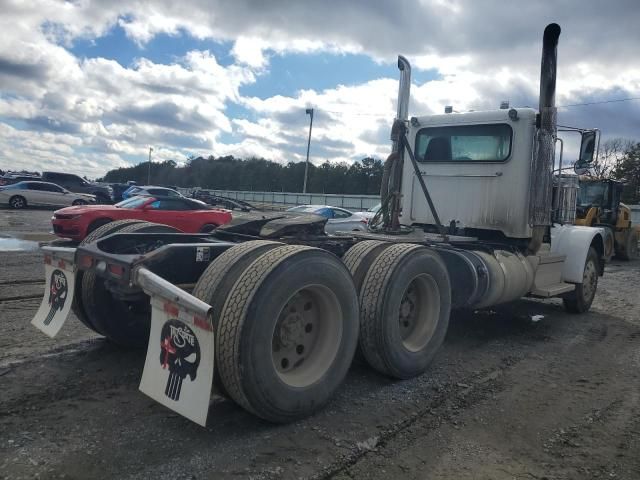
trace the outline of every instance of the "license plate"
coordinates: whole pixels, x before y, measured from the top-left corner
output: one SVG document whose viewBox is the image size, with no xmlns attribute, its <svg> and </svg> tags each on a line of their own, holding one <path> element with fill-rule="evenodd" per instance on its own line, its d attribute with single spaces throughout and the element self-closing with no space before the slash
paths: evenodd
<svg viewBox="0 0 640 480">
<path fill-rule="evenodd" d="M 214 362 L 214 335 L 210 319 L 156 295 L 151 295 L 152 313 L 150 335 L 144 369 L 139 389 L 158 402 L 200 425 L 205 426 L 210 402 Z"/>
<path fill-rule="evenodd" d="M 50 337 L 54 337 L 60 330 L 67 318 L 70 312 L 74 293 L 75 279 L 75 265 L 67 260 L 58 257 L 54 254 L 47 253 L 45 256 L 45 277 L 46 281 L 45 286 L 44 296 L 39 308 L 31 323 L 43 332 Z"/>
</svg>

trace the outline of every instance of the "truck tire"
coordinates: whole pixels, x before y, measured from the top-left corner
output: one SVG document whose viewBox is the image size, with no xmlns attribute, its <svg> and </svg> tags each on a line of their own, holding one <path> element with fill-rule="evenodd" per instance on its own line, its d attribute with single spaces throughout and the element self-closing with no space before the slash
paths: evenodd
<svg viewBox="0 0 640 480">
<path fill-rule="evenodd" d="M 218 325 L 219 371 L 224 387 L 233 400 L 247 410 L 266 420 L 279 423 L 292 421 L 309 415 L 324 406 L 343 380 L 348 370 L 356 347 L 358 331 L 358 305 L 356 291 L 350 274 L 341 261 L 330 252 L 306 246 L 288 245 L 275 248 L 264 253 L 247 267 L 237 280 L 224 304 Z"/>
<path fill-rule="evenodd" d="M 192 294 L 212 306 L 212 315 L 214 332 L 218 332 L 218 322 L 222 309 L 230 291 L 239 277 L 253 261 L 264 253 L 284 244 L 272 241 L 259 240 L 257 241 L 250 241 L 233 247 L 227 250 L 213 261 L 209 265 L 198 280 Z M 214 385 L 218 393 L 228 396 L 220 378 L 217 366 L 222 360 L 216 357 L 214 364 Z M 222 351 L 217 343 L 214 350 L 216 356 Z M 218 344 L 220 336 L 215 334 L 215 340 Z"/>
<path fill-rule="evenodd" d="M 587 256 L 583 273 L 583 283 L 575 284 L 575 290 L 564 296 L 562 301 L 567 312 L 574 313 L 584 313 L 589 310 L 593 301 L 597 289 L 599 266 L 599 258 L 595 249 L 590 246 Z"/>
<path fill-rule="evenodd" d="M 92 272 L 84 272 L 81 289 L 82 297 L 82 304 L 87 315 L 95 329 L 114 343 L 126 347 L 145 347 L 148 341 L 150 325 L 150 310 L 148 296 L 143 300 L 135 302 L 126 301 L 115 298 L 105 285 L 104 280 Z M 146 222 L 127 225 L 117 231 L 121 233 L 174 233 L 180 231 L 172 227 L 165 225 Z"/>
<path fill-rule="evenodd" d="M 364 279 L 360 294 L 360 347 L 368 363 L 379 372 L 392 377 L 402 379 L 411 378 L 424 372 L 443 342 L 448 326 L 451 307 L 451 286 L 446 266 L 437 253 L 423 246 L 411 244 L 395 244 L 387 248 L 372 264 Z"/>
<path fill-rule="evenodd" d="M 87 228 L 87 236 L 91 236 L 89 235 L 103 226 L 112 223 L 116 223 L 112 219 L 108 218 L 101 218 L 92 222 Z M 142 221 L 134 220 L 122 220 L 119 222 L 134 222 L 139 223 Z M 95 240 L 100 237 L 94 237 Z"/>
<path fill-rule="evenodd" d="M 82 300 L 82 280 L 84 275 L 83 271 L 79 270 L 76 275 L 75 282 L 75 293 L 72 302 L 72 310 L 78 319 L 87 327 L 97 333 L 104 335 L 104 333 L 98 330 L 89 317 L 86 312 Z M 108 222 L 97 228 L 83 239 L 79 245 L 84 245 L 92 242 L 98 239 L 116 232 L 129 225 L 143 222 L 140 220 L 119 220 L 121 221 Z"/>
<path fill-rule="evenodd" d="M 365 240 L 357 243 L 346 252 L 342 259 L 343 262 L 352 275 L 356 289 L 359 293 L 361 288 L 364 278 L 372 263 L 391 243 L 374 240 Z"/>
<path fill-rule="evenodd" d="M 213 232 L 217 227 L 218 229 L 218 225 L 214 224 L 205 224 L 200 228 L 199 233 L 209 233 Z"/>
<path fill-rule="evenodd" d="M 366 274 L 370 267 L 372 262 L 391 244 L 387 242 L 372 240 L 360 241 L 350 248 L 342 258 L 343 262 L 352 275 L 356 289 L 359 295 Z M 353 362 L 360 365 L 368 364 L 363 354 L 359 344 L 357 345 Z"/>
<path fill-rule="evenodd" d="M 638 254 L 638 250 L 639 232 L 635 228 L 628 231 L 625 237 L 625 243 L 619 250 L 617 255 L 620 259 L 628 261 L 637 259 L 639 255 Z"/>
</svg>

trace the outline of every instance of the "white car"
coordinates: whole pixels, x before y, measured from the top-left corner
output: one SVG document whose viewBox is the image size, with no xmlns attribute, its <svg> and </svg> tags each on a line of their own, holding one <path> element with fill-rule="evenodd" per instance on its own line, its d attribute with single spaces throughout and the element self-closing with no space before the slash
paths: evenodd
<svg viewBox="0 0 640 480">
<path fill-rule="evenodd" d="M 28 206 L 61 206 L 84 205 L 95 203 L 96 199 L 95 195 L 73 193 L 53 183 L 37 181 L 22 181 L 14 184 L 0 187 L 0 205 L 8 205 L 13 208 L 18 209 L 24 208 Z"/>
<path fill-rule="evenodd" d="M 335 234 L 336 232 L 367 231 L 368 222 L 369 218 L 367 217 L 366 212 L 352 212 L 342 208 L 324 205 L 303 205 L 290 208 L 286 211 L 305 213 L 311 213 L 328 218 L 325 228 L 326 234 Z"/>
<path fill-rule="evenodd" d="M 156 186 L 132 186 L 123 192 L 123 199 L 127 199 L 136 196 L 155 196 L 178 197 L 182 197 L 184 196 L 177 191 L 169 188 Z"/>
</svg>

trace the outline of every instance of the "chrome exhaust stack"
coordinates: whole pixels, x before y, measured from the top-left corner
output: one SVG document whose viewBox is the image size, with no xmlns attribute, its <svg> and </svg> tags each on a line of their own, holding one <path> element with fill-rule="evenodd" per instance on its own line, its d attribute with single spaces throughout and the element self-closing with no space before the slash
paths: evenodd
<svg viewBox="0 0 640 480">
<path fill-rule="evenodd" d="M 397 64 L 400 71 L 399 87 L 397 105 L 397 112 L 391 134 L 392 146 L 392 152 L 384 164 L 380 195 L 383 214 L 383 229 L 389 231 L 397 231 L 401 228 L 399 222 L 400 206 L 400 195 L 404 150 L 401 146 L 399 138 L 399 122 L 406 123 L 408 119 L 408 110 L 411 82 L 411 65 L 404 56 L 399 55 Z"/>
<path fill-rule="evenodd" d="M 528 248 L 531 253 L 536 253 L 542 243 L 546 229 L 551 223 L 552 197 L 552 172 L 555 160 L 556 116 L 555 98 L 557 65 L 557 47 L 561 29 L 558 24 L 552 23 L 545 28 L 543 36 L 543 42 L 540 79 L 539 121 L 534 154 L 532 162 L 530 185 L 530 209 L 529 222 L 532 229 L 532 238 Z"/>
</svg>

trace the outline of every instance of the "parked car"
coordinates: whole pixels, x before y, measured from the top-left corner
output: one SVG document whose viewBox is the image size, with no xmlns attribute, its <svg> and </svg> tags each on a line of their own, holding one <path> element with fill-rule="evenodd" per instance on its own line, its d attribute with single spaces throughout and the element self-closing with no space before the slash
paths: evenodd
<svg viewBox="0 0 640 480">
<path fill-rule="evenodd" d="M 113 194 L 112 196 L 114 203 L 117 203 L 123 200 L 124 200 L 123 195 L 123 194 L 126 190 L 130 188 L 130 185 L 126 184 L 118 183 L 111 183 L 110 185 L 113 190 Z"/>
<path fill-rule="evenodd" d="M 132 186 L 125 190 L 122 194 L 123 200 L 136 196 L 143 195 L 154 196 L 182 197 L 184 196 L 177 191 L 169 188 L 157 186 Z"/>
<path fill-rule="evenodd" d="M 228 223 L 232 217 L 229 211 L 211 207 L 199 201 L 182 197 L 136 196 L 114 205 L 100 205 L 64 208 L 55 212 L 52 221 L 54 233 L 58 236 L 75 240 L 82 240 L 95 229 L 112 221 L 127 219 L 136 219 L 169 225 L 187 233 L 209 232 L 221 225 Z"/>
<path fill-rule="evenodd" d="M 42 180 L 56 184 L 74 193 L 83 193 L 95 195 L 97 203 L 111 203 L 113 199 L 113 189 L 109 186 L 103 186 L 86 180 L 79 176 L 74 174 L 55 172 L 43 172 L 42 176 Z"/>
<path fill-rule="evenodd" d="M 24 208 L 28 206 L 52 206 L 87 205 L 96 201 L 94 195 L 73 193 L 59 186 L 52 183 L 37 181 L 22 181 L 17 183 L 0 187 L 0 204 L 7 204 L 13 208 L 18 209 Z"/>
<path fill-rule="evenodd" d="M 286 211 L 304 213 L 311 213 L 328 218 L 325 228 L 326 234 L 334 234 L 339 231 L 343 232 L 356 231 L 367 231 L 368 219 L 364 212 L 352 212 L 342 208 L 324 205 L 303 205 L 290 208 Z"/>
<path fill-rule="evenodd" d="M 247 212 L 255 210 L 257 208 L 247 202 L 223 196 L 218 195 L 206 190 L 197 190 L 193 192 L 192 197 L 208 204 L 222 208 Z"/>
<path fill-rule="evenodd" d="M 18 182 L 25 181 L 37 181 L 41 180 L 41 177 L 37 175 L 15 174 L 8 173 L 0 177 L 0 186 L 10 185 Z"/>
</svg>

